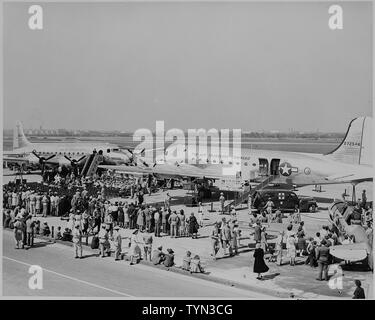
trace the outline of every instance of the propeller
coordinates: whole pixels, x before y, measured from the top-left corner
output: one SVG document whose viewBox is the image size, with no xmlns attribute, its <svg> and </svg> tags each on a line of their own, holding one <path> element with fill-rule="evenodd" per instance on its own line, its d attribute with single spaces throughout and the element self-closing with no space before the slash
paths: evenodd
<svg viewBox="0 0 375 320">
<path fill-rule="evenodd" d="M 132 150 L 128 148 L 126 150 L 132 155 L 129 157 L 130 163 L 136 166 L 137 166 L 138 161 L 142 163 L 144 166 L 149 167 L 149 165 L 143 160 L 138 158 L 145 150 L 145 148 L 144 148 L 140 151 L 136 153 Z"/>
<path fill-rule="evenodd" d="M 36 150 L 33 150 L 32 153 L 34 155 L 39 159 L 39 164 L 41 165 L 42 169 L 42 175 L 43 175 L 45 170 L 45 166 L 48 161 L 56 156 L 56 154 L 54 154 L 48 157 L 49 158 L 42 157 L 44 156 L 39 156 L 36 152 Z"/>
<path fill-rule="evenodd" d="M 70 163 L 72 167 L 76 167 L 80 161 L 81 162 L 86 156 L 85 155 L 78 159 L 79 160 L 75 159 L 72 159 L 69 157 L 65 155 L 64 157 L 69 161 L 70 161 Z"/>
</svg>

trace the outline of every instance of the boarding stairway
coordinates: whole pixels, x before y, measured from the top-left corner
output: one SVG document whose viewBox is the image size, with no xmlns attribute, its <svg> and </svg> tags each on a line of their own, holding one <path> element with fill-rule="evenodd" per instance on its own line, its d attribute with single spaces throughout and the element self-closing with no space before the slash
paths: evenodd
<svg viewBox="0 0 375 320">
<path fill-rule="evenodd" d="M 259 190 L 263 189 L 268 186 L 275 177 L 274 175 L 269 175 L 271 176 L 268 176 L 252 189 L 250 186 L 246 186 L 243 192 L 235 199 L 226 204 L 224 208 L 224 212 L 230 212 L 231 205 L 232 206 L 236 207 L 247 200 L 248 200 L 249 195 L 254 195 L 255 192 Z"/>
<path fill-rule="evenodd" d="M 85 177 L 90 176 L 91 176 L 96 173 L 98 166 L 102 161 L 103 163 L 103 155 L 100 155 L 96 153 L 92 153 L 87 159 L 81 172 L 81 176 Z"/>
</svg>

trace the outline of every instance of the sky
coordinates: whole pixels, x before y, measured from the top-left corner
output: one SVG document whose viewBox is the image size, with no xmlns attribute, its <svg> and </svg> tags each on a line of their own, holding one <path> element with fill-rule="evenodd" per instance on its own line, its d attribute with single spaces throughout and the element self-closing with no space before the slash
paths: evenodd
<svg viewBox="0 0 375 320">
<path fill-rule="evenodd" d="M 274 130 L 288 130 L 344 132 L 351 119 L 363 115 L 372 115 L 372 12 L 371 3 L 340 2 L 343 9 L 343 30 L 330 30 L 328 24 L 330 3 L 188 3 L 83 3 L 79 4 L 57 3 L 43 4 L 43 30 L 30 30 L 28 26 L 28 3 L 4 3 L 4 128 L 12 128 L 16 120 L 21 120 L 26 128 L 54 128 L 132 131 L 141 128 L 155 129 L 155 120 L 165 120 L 165 128 L 218 128 L 239 128 L 245 131 Z"/>
</svg>

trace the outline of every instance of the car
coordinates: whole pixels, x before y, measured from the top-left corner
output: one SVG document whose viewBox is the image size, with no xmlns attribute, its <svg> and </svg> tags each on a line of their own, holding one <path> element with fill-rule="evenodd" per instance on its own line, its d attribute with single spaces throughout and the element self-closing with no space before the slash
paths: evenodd
<svg viewBox="0 0 375 320">
<path fill-rule="evenodd" d="M 276 189 L 263 189 L 255 192 L 254 197 L 254 201 L 253 203 L 254 207 L 260 211 L 266 204 L 269 198 L 271 198 L 271 200 L 274 204 L 274 211 L 279 207 L 284 211 L 293 211 L 297 204 L 301 212 L 316 212 L 318 206 L 316 200 L 312 197 L 308 197 L 302 196 L 298 197 L 294 192 L 290 190 Z"/>
</svg>

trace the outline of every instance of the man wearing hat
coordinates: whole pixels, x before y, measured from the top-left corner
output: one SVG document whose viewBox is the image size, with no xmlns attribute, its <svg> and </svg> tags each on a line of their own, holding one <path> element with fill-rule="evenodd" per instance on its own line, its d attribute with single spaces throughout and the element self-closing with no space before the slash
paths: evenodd
<svg viewBox="0 0 375 320">
<path fill-rule="evenodd" d="M 168 254 L 165 254 L 165 258 L 163 262 L 164 266 L 168 267 L 172 267 L 174 264 L 174 252 L 171 248 L 167 249 Z"/>
<path fill-rule="evenodd" d="M 177 211 L 173 211 L 171 215 L 169 217 L 168 221 L 171 227 L 171 237 L 173 238 L 177 237 L 177 227 L 179 220 L 179 218 L 176 212 Z"/>
<path fill-rule="evenodd" d="M 99 232 L 98 237 L 99 235 L 99 242 L 101 257 L 102 257 L 106 256 L 104 255 L 105 251 L 108 255 L 109 251 L 109 243 L 108 239 L 109 237 L 108 232 L 106 229 L 106 225 L 104 224 L 102 224 L 101 229 Z"/>
<path fill-rule="evenodd" d="M 80 224 L 78 223 L 76 223 L 73 231 L 72 232 L 72 237 L 73 245 L 75 253 L 75 258 L 82 258 L 82 233 L 80 229 Z"/>
<path fill-rule="evenodd" d="M 114 230 L 113 238 L 115 250 L 115 261 L 121 260 L 120 259 L 122 243 L 122 238 L 120 232 L 119 233 L 120 227 L 115 225 Z"/>
<path fill-rule="evenodd" d="M 270 214 L 268 215 L 272 214 L 272 210 L 274 206 L 274 204 L 271 197 L 269 197 L 267 202 L 264 208 L 266 208 L 267 214 Z"/>
</svg>

